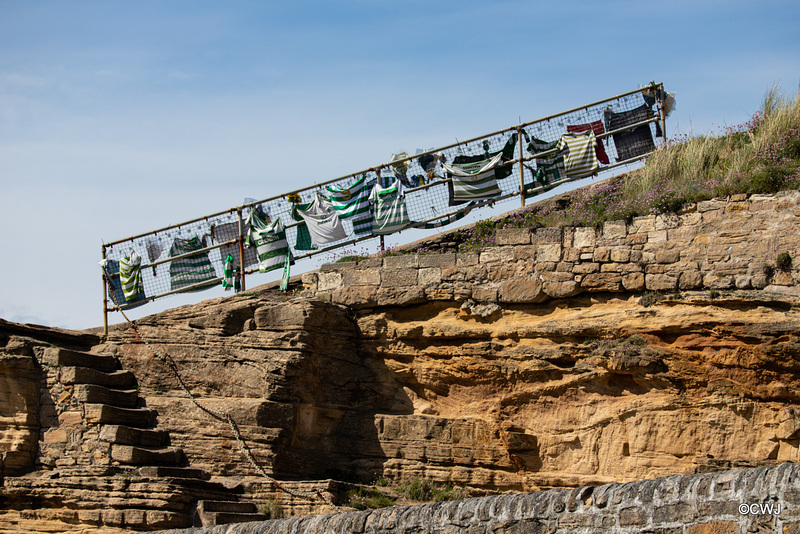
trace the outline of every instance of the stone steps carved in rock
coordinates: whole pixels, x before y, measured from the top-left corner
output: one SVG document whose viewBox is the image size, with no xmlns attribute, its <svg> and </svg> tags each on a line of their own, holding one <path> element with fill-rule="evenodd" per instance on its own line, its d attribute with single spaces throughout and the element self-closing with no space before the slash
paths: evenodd
<svg viewBox="0 0 800 534">
<path fill-rule="evenodd" d="M 103 404 L 85 403 L 84 407 L 86 419 L 91 423 L 114 424 L 146 429 L 155 427 L 157 412 L 154 410 L 146 408 L 124 408 Z"/>
<path fill-rule="evenodd" d="M 266 521 L 268 517 L 257 512 L 257 508 L 255 504 L 249 502 L 227 501 L 199 500 L 197 504 L 197 509 L 194 521 L 194 526 L 209 526 L 254 521 Z"/>
<path fill-rule="evenodd" d="M 115 444 L 149 447 L 161 447 L 169 444 L 169 434 L 166 430 L 136 428 L 119 425 L 104 425 L 101 429 L 99 439 L 102 441 Z"/>
<path fill-rule="evenodd" d="M 113 389 L 98 385 L 92 384 L 76 384 L 74 387 L 74 396 L 76 400 L 86 403 L 101 404 L 125 408 L 132 408 L 136 407 L 139 397 L 137 389 L 129 390 Z"/>
<path fill-rule="evenodd" d="M 104 372 L 111 372 L 119 368 L 119 363 L 116 357 L 106 354 L 95 354 L 91 353 L 74 351 L 61 348 L 51 347 L 46 350 L 44 354 L 44 363 L 52 366 L 71 367 L 84 367 L 93 369 Z"/>
<path fill-rule="evenodd" d="M 79 384 L 92 384 L 112 388 L 116 388 L 129 389 L 134 387 L 136 383 L 135 376 L 130 371 L 124 370 L 117 370 L 109 372 L 100 371 L 87 367 L 81 367 L 67 366 L 60 369 L 60 377 L 61 383 L 66 385 Z"/>
<path fill-rule="evenodd" d="M 203 469 L 188 467 L 150 466 L 145 466 L 138 469 L 139 475 L 149 477 L 168 478 L 191 479 L 206 481 L 210 480 L 211 476 L 208 472 Z"/>
<path fill-rule="evenodd" d="M 182 449 L 175 447 L 165 447 L 151 448 L 128 445 L 113 444 L 111 448 L 111 459 L 124 464 L 135 465 L 148 465 L 153 466 L 157 465 L 178 466 L 185 462 L 185 456 Z"/>
</svg>

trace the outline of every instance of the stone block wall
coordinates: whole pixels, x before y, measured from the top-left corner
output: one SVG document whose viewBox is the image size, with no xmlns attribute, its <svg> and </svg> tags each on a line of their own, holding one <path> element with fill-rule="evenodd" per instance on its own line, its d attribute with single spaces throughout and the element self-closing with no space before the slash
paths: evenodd
<svg viewBox="0 0 800 534">
<path fill-rule="evenodd" d="M 787 463 L 779 466 L 680 476 L 618 484 L 476 498 L 466 500 L 306 517 L 192 530 L 195 534 L 210 533 L 285 534 L 299 532 L 310 534 L 378 533 L 387 534 L 413 533 L 526 534 L 549 533 L 588 533 L 601 532 L 682 534 L 768 532 L 773 533 L 800 533 L 800 464 Z M 188 532 L 177 530 L 170 533 Z"/>
<path fill-rule="evenodd" d="M 40 437 L 36 463 L 45 468 L 83 466 L 108 466 L 112 464 L 111 453 L 111 444 L 100 440 L 101 425 L 91 421 L 85 405 L 76 394 L 76 385 L 69 380 L 62 380 L 62 374 L 75 369 L 54 364 L 55 354 L 59 349 L 52 347 L 47 348 L 37 348 L 37 358 L 43 371 L 40 392 Z"/>
<path fill-rule="evenodd" d="M 630 221 L 608 221 L 602 227 L 526 228 L 497 229 L 496 246 L 471 253 L 439 253 L 407 254 L 325 265 L 318 271 L 304 274 L 302 278 L 305 291 L 322 299 L 357 308 L 403 305 L 437 301 L 520 304 L 570 297 L 581 293 L 752 289 L 799 295 L 800 239 L 796 228 L 800 218 L 800 191 L 790 191 L 771 195 L 734 195 L 729 198 L 704 201 L 685 208 L 682 212 L 637 217 Z M 777 256 L 784 251 L 792 257 L 790 270 L 773 269 Z"/>
</svg>

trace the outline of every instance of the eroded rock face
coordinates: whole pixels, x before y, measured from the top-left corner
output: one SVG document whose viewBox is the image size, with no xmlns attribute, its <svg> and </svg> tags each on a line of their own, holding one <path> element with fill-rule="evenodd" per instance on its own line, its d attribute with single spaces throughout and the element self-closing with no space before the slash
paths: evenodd
<svg viewBox="0 0 800 534">
<path fill-rule="evenodd" d="M 687 294 L 646 307 L 637 298 L 598 294 L 536 304 L 502 303 L 492 310 L 441 302 L 351 312 L 344 307 L 306 299 L 276 300 L 264 296 L 222 299 L 158 314 L 140 322 L 143 335 L 160 351 L 173 357 L 189 390 L 207 407 L 233 414 L 254 454 L 274 477 L 289 479 L 315 478 L 362 479 L 419 475 L 482 488 L 529 489 L 623 481 L 726 467 L 798 460 L 799 316 L 793 299 L 741 291 L 709 300 L 707 293 Z M 194 407 L 163 362 L 154 357 L 128 329 L 113 330 L 103 350 L 115 350 L 126 368 L 134 370 L 148 406 L 159 409 L 159 424 L 170 431 L 173 444 L 183 448 L 192 464 L 216 474 L 253 474 L 253 470 L 241 454 L 228 426 Z"/>
</svg>

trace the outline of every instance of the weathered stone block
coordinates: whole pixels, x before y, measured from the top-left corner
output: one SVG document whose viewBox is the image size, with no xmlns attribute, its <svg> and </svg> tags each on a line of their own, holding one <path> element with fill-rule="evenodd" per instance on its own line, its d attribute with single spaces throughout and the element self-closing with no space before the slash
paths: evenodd
<svg viewBox="0 0 800 534">
<path fill-rule="evenodd" d="M 372 268 L 366 269 L 355 269 L 342 273 L 342 285 L 345 287 L 370 285 L 377 286 L 381 284 L 381 269 L 376 267 Z"/>
<path fill-rule="evenodd" d="M 420 268 L 418 274 L 418 283 L 421 285 L 439 284 L 442 280 L 441 267 L 431 267 L 429 268 Z"/>
<path fill-rule="evenodd" d="M 568 281 L 556 282 L 546 282 L 542 284 L 542 289 L 545 294 L 553 298 L 564 298 L 576 295 L 576 294 L 580 293 L 580 288 L 577 282 L 573 280 L 566 280 Z"/>
<path fill-rule="evenodd" d="M 581 257 L 580 249 L 571 247 L 562 249 L 562 259 L 565 261 L 576 263 L 580 261 Z"/>
<path fill-rule="evenodd" d="M 620 247 L 611 249 L 610 258 L 611 262 L 624 263 L 630 260 L 631 249 L 626 247 L 624 248 L 618 248 Z"/>
<path fill-rule="evenodd" d="M 539 245 L 537 251 L 537 262 L 559 262 L 561 259 L 561 244 L 545 244 L 543 245 Z"/>
<path fill-rule="evenodd" d="M 313 291 L 317 290 L 318 276 L 318 272 L 314 271 L 310 272 L 302 273 L 301 278 L 304 289 Z"/>
<path fill-rule="evenodd" d="M 668 250 L 664 250 L 663 249 L 655 251 L 655 262 L 665 264 L 678 262 L 680 259 L 680 250 L 674 249 Z"/>
<path fill-rule="evenodd" d="M 498 245 L 525 245 L 531 243 L 531 231 L 527 228 L 504 228 L 496 230 L 496 241 Z"/>
<path fill-rule="evenodd" d="M 421 287 L 411 287 L 402 289 L 390 288 L 382 288 L 377 291 L 377 304 L 380 306 L 400 306 L 414 304 L 418 304 L 426 301 L 425 293 Z"/>
<path fill-rule="evenodd" d="M 491 288 L 480 285 L 473 287 L 472 292 L 472 297 L 475 301 L 480 302 L 496 302 L 498 298 L 498 290 L 495 288 Z"/>
<path fill-rule="evenodd" d="M 686 271 L 680 274 L 678 288 L 682 290 L 687 290 L 696 289 L 702 287 L 703 283 L 703 277 L 700 271 Z"/>
<path fill-rule="evenodd" d="M 418 263 L 420 268 L 451 266 L 456 265 L 456 253 L 445 253 L 443 254 L 422 254 L 418 255 Z"/>
<path fill-rule="evenodd" d="M 414 254 L 400 254 L 402 255 L 390 256 L 385 256 L 383 259 L 383 269 L 394 269 L 413 268 L 418 267 L 418 255 Z"/>
<path fill-rule="evenodd" d="M 584 248 L 593 248 L 596 244 L 596 230 L 592 227 L 580 227 L 574 229 L 573 242 L 572 246 L 579 249 Z"/>
<path fill-rule="evenodd" d="M 599 247 L 594 250 L 593 260 L 596 262 L 606 262 L 610 261 L 610 248 L 606 247 Z"/>
<path fill-rule="evenodd" d="M 557 244 L 561 245 L 562 241 L 562 228 L 558 227 L 547 227 L 543 228 L 539 228 L 535 230 L 535 234 L 532 242 L 539 245 L 546 244 Z"/>
<path fill-rule="evenodd" d="M 625 289 L 629 291 L 635 292 L 642 291 L 645 287 L 645 278 L 643 273 L 639 272 L 632 272 L 634 273 L 627 274 L 622 277 L 622 284 Z"/>
<path fill-rule="evenodd" d="M 590 273 L 583 277 L 580 284 L 582 289 L 593 292 L 608 291 L 613 292 L 620 291 L 622 287 L 621 284 L 622 278 L 620 274 L 614 273 Z"/>
<path fill-rule="evenodd" d="M 604 223 L 603 230 L 603 238 L 607 240 L 611 240 L 624 239 L 627 235 L 627 226 L 625 221 L 608 221 Z"/>
<path fill-rule="evenodd" d="M 514 252 L 514 247 L 510 246 L 503 246 L 501 247 L 491 247 L 486 249 L 480 253 L 480 263 L 482 264 L 500 262 L 509 262 L 514 260 L 515 253 Z"/>
<path fill-rule="evenodd" d="M 326 291 L 339 288 L 342 284 L 342 273 L 335 271 L 330 272 L 318 272 L 317 291 Z"/>
<path fill-rule="evenodd" d="M 461 266 L 468 266 L 475 265 L 479 263 L 479 253 L 458 253 L 456 256 L 456 265 Z"/>
<path fill-rule="evenodd" d="M 418 270 L 415 268 L 384 268 L 381 272 L 381 286 L 389 288 L 394 287 L 408 287 L 417 285 L 418 276 Z"/>
<path fill-rule="evenodd" d="M 367 285 L 357 286 L 347 286 L 331 291 L 331 302 L 355 308 L 374 307 L 377 303 L 377 294 L 378 290 L 377 286 L 365 286 Z"/>
<path fill-rule="evenodd" d="M 533 303 L 545 301 L 547 297 L 544 293 L 542 287 L 542 281 L 534 277 L 526 279 L 514 279 L 508 280 L 501 284 L 499 290 L 499 298 L 500 302 L 509 303 Z"/>
<path fill-rule="evenodd" d="M 520 245 L 513 248 L 515 253 L 514 258 L 517 260 L 535 260 L 538 245 Z"/>
<path fill-rule="evenodd" d="M 590 263 L 580 263 L 574 266 L 572 272 L 575 274 L 587 274 L 597 272 L 599 272 L 600 268 L 600 263 L 588 262 Z"/>
<path fill-rule="evenodd" d="M 718 276 L 714 273 L 710 273 L 705 275 L 703 279 L 703 284 L 705 287 L 717 289 L 728 289 L 734 287 L 734 280 L 732 276 Z"/>
<path fill-rule="evenodd" d="M 726 205 L 726 201 L 718 199 L 712 199 L 712 200 L 697 202 L 697 212 L 703 213 L 714 210 L 723 210 Z"/>
<path fill-rule="evenodd" d="M 645 283 L 646 289 L 653 291 L 666 291 L 675 289 L 677 286 L 678 278 L 664 274 L 647 274 L 645 277 Z"/>
</svg>

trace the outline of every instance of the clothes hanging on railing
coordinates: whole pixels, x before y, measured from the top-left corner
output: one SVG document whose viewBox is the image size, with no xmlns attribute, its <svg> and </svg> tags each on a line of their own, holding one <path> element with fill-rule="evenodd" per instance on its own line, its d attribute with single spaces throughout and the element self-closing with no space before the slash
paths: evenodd
<svg viewBox="0 0 800 534">
<path fill-rule="evenodd" d="M 497 183 L 495 168 L 502 162 L 503 153 L 498 153 L 489 159 L 482 156 L 459 156 L 455 158 L 452 164 L 444 163 L 443 168 L 451 178 L 454 202 L 489 199 L 500 195 L 501 191 Z"/>
<path fill-rule="evenodd" d="M 296 239 L 295 250 L 314 250 L 317 248 L 311 244 L 311 236 L 304 218 L 299 213 L 300 210 L 306 211 L 311 205 L 311 203 L 307 203 L 303 204 L 293 204 L 291 212 L 292 219 L 300 224 L 296 226 Z"/>
<path fill-rule="evenodd" d="M 402 230 L 410 225 L 410 220 L 407 211 L 405 197 L 402 183 L 397 179 L 387 187 L 382 187 L 377 183 L 373 188 L 369 198 L 373 208 L 372 233 L 379 235 L 388 234 Z"/>
<path fill-rule="evenodd" d="M 442 162 L 442 167 L 451 179 L 448 185 L 449 205 L 454 206 L 475 200 L 482 200 L 492 198 L 501 194 L 497 181 L 506 178 L 512 174 L 513 170 L 512 165 L 504 165 L 504 163 L 513 159 L 517 136 L 516 131 L 507 140 L 502 150 L 495 152 L 486 152 L 482 155 L 460 155 L 455 157 L 451 163 Z M 487 142 L 484 147 L 489 147 Z"/>
<path fill-rule="evenodd" d="M 154 236 L 149 236 L 145 242 L 145 248 L 150 264 L 154 263 L 161 255 L 165 247 L 164 243 L 161 239 Z M 152 269 L 153 277 L 157 276 L 157 266 L 153 265 Z"/>
<path fill-rule="evenodd" d="M 560 181 L 566 178 L 564 158 L 563 153 L 557 153 L 552 155 L 535 159 L 537 167 L 535 177 L 538 182 L 543 185 Z M 559 141 L 551 142 L 547 142 L 531 136 L 531 140 L 527 147 L 527 151 L 535 155 L 535 154 L 556 149 Z"/>
<path fill-rule="evenodd" d="M 301 216 L 306 223 L 310 234 L 312 246 L 317 247 L 323 246 L 341 240 L 347 236 L 337 213 L 332 204 L 321 196 L 317 190 L 314 200 L 310 203 L 306 209 L 298 209 L 297 214 Z"/>
<path fill-rule="evenodd" d="M 132 302 L 126 302 L 119 276 L 120 268 L 120 262 L 116 260 L 105 259 L 99 262 L 104 272 L 107 284 L 108 291 L 108 295 L 114 305 L 118 305 L 124 309 L 131 309 L 145 304 L 147 301 L 143 293 L 140 299 Z"/>
<path fill-rule="evenodd" d="M 622 161 L 640 156 L 656 150 L 649 123 L 627 131 L 612 134 L 618 156 L 616 161 Z M 607 108 L 605 118 L 609 131 L 615 130 L 647 120 L 653 117 L 653 111 L 644 103 L 643 105 L 632 110 L 616 113 Z"/>
<path fill-rule="evenodd" d="M 259 272 L 263 273 L 282 268 L 288 255 L 291 262 L 291 255 L 284 227 L 279 217 L 268 223 L 253 210 L 248 217 L 249 232 L 244 246 L 256 248 L 259 264 Z"/>
<path fill-rule="evenodd" d="M 235 266 L 235 262 L 234 258 L 231 254 L 227 254 L 223 263 L 223 275 L 222 286 L 225 291 L 233 289 L 237 294 L 241 289 L 240 272 L 239 268 Z"/>
<path fill-rule="evenodd" d="M 561 136 L 556 146 L 562 153 L 564 157 L 565 169 L 567 177 L 571 179 L 577 179 L 589 176 L 595 174 L 599 167 L 596 155 L 596 149 L 597 141 L 593 130 L 579 133 L 566 133 Z"/>
<path fill-rule="evenodd" d="M 211 226 L 210 233 L 213 242 L 217 244 L 233 240 L 239 238 L 239 225 L 238 221 Z M 239 243 L 234 243 L 219 247 L 220 257 L 223 263 L 229 254 L 234 258 L 234 268 L 239 267 L 239 260 L 240 250 Z M 258 258 L 254 249 L 244 249 L 244 268 L 250 268 L 258 263 Z M 249 228 L 247 223 L 243 221 L 242 228 L 243 236 L 247 236 L 249 232 Z"/>
<path fill-rule="evenodd" d="M 364 175 L 347 188 L 340 189 L 329 186 L 326 187 L 330 194 L 329 199 L 340 219 L 352 218 L 353 230 L 356 236 L 361 236 L 370 234 L 372 230 L 372 215 L 370 211 L 369 198 L 371 190 Z"/>
<path fill-rule="evenodd" d="M 215 282 L 217 278 L 215 270 L 209 258 L 207 250 L 192 255 L 174 260 L 170 263 L 169 272 L 171 289 L 175 290 L 198 284 L 203 284 L 190 291 L 196 291 L 206 289 Z M 206 247 L 205 239 L 200 239 L 197 235 L 187 239 L 176 237 L 173 242 L 169 252 L 170 258 L 202 249 Z"/>
<path fill-rule="evenodd" d="M 131 303 L 145 298 L 141 269 L 141 256 L 135 250 L 131 250 L 128 256 L 121 259 L 119 264 L 120 282 L 122 287 L 122 291 L 126 302 Z"/>
<path fill-rule="evenodd" d="M 597 136 L 605 133 L 603 122 L 598 120 L 590 123 L 571 125 L 567 125 L 567 133 L 578 133 L 590 130 Z M 598 140 L 596 147 L 596 154 L 598 161 L 602 164 L 608 165 L 610 162 L 602 141 Z"/>
</svg>

